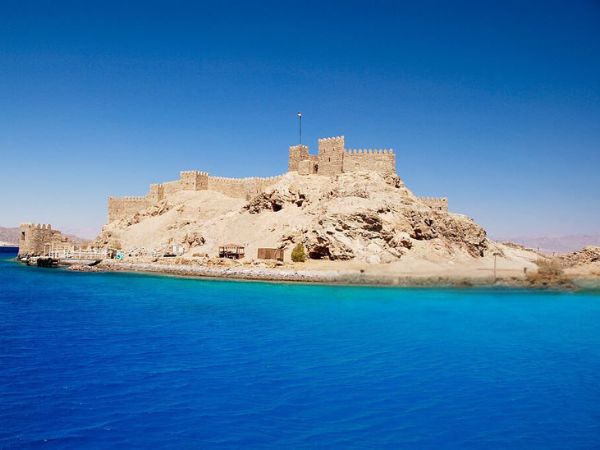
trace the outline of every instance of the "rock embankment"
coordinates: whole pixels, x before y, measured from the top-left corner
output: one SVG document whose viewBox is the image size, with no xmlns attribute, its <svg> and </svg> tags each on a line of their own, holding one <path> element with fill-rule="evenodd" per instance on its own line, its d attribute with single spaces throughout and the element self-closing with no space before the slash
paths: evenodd
<svg viewBox="0 0 600 450">
<path fill-rule="evenodd" d="M 103 271 L 101 268 L 96 265 L 93 266 L 84 264 L 72 264 L 67 267 L 67 270 L 79 272 L 99 272 Z"/>
<path fill-rule="evenodd" d="M 420 287 L 441 286 L 453 287 L 484 286 L 498 285 L 507 287 L 524 285 L 522 278 L 514 276 L 496 280 L 487 275 L 475 277 L 460 275 L 401 275 L 379 274 L 375 272 L 369 273 L 359 270 L 319 270 L 303 269 L 296 267 L 281 267 L 268 264 L 219 264 L 209 265 L 205 263 L 181 262 L 174 261 L 169 263 L 157 261 L 120 262 L 108 260 L 99 265 L 99 270 L 131 272 L 153 273 L 186 277 L 218 278 L 223 279 L 257 281 L 298 282 L 332 284 Z"/>
</svg>

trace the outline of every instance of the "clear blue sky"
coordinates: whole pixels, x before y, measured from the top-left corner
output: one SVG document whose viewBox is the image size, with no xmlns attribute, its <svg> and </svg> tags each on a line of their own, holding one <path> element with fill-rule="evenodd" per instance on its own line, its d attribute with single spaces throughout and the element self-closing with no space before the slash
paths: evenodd
<svg viewBox="0 0 600 450">
<path fill-rule="evenodd" d="M 45 2 L 1 1 L 0 12 L 0 225 L 15 226 L 24 221 L 46 222 L 87 236 L 94 235 L 106 219 L 106 200 L 109 195 L 145 195 L 148 183 L 176 179 L 180 170 L 198 169 L 222 176 L 276 175 L 286 170 L 288 146 L 297 142 L 296 111 L 302 110 L 305 141 L 316 151 L 316 138 L 344 134 L 350 148 L 395 148 L 398 173 L 417 195 L 448 195 L 451 210 L 472 216 L 493 235 L 540 235 L 600 232 L 600 3 L 596 1 L 408 2 L 212 2 Z"/>
</svg>

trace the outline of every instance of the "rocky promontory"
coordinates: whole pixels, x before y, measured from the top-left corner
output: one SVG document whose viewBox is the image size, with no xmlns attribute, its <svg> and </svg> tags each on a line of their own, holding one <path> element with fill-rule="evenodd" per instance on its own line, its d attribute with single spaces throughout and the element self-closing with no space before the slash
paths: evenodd
<svg viewBox="0 0 600 450">
<path fill-rule="evenodd" d="M 398 176 L 367 171 L 340 174 L 332 177 L 304 176 L 293 173 L 286 174 L 275 184 L 259 194 L 248 199 L 234 198 L 212 191 L 182 191 L 166 197 L 157 204 L 123 219 L 107 224 L 96 240 L 95 245 L 119 248 L 126 256 L 137 257 L 161 255 L 175 247 L 186 257 L 215 257 L 221 245 L 233 242 L 245 247 L 246 261 L 257 259 L 257 249 L 261 247 L 283 249 L 287 262 L 294 246 L 302 243 L 308 256 L 307 266 L 318 263 L 330 267 L 379 266 L 383 271 L 404 266 L 460 264 L 471 266 L 480 263 L 489 268 L 492 257 L 502 259 L 504 265 L 520 272 L 527 268 L 535 268 L 536 253 L 496 243 L 488 239 L 484 229 L 467 216 L 433 208 L 412 193 Z"/>
</svg>

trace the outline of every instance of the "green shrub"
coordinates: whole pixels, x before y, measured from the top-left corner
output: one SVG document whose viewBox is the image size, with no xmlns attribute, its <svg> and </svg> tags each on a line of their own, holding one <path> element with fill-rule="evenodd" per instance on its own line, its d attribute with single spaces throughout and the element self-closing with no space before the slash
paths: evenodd
<svg viewBox="0 0 600 450">
<path fill-rule="evenodd" d="M 291 258 L 293 262 L 304 262 L 306 259 L 306 255 L 305 250 L 303 244 L 299 243 L 293 249 L 291 254 Z"/>
<path fill-rule="evenodd" d="M 569 278 L 565 276 L 563 270 L 559 261 L 555 259 L 543 259 L 541 258 L 536 261 L 538 268 L 537 272 L 527 273 L 527 279 L 531 284 L 539 286 L 568 285 L 570 282 Z"/>
</svg>

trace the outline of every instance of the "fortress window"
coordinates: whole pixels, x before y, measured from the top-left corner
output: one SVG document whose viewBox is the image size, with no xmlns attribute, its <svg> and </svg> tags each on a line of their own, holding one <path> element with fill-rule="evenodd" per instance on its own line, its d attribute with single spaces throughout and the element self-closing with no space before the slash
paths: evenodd
<svg viewBox="0 0 600 450">
<path fill-rule="evenodd" d="M 329 162 L 331 162 L 331 158 L 329 156 L 328 161 Z"/>
</svg>

